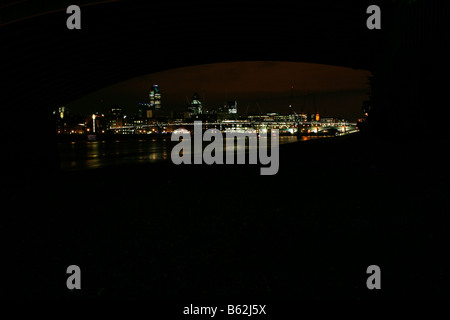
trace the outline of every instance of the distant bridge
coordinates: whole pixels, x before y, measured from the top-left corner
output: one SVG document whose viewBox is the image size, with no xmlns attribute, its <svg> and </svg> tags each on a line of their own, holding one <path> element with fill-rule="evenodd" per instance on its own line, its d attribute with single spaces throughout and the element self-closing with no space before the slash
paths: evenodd
<svg viewBox="0 0 450 320">
<path fill-rule="evenodd" d="M 338 132 L 352 132 L 357 131 L 357 127 L 356 123 L 346 122 L 347 121 L 339 122 L 302 121 L 253 121 L 230 120 L 222 122 L 202 122 L 202 129 L 212 129 L 214 128 L 222 131 L 231 130 L 254 130 L 277 129 L 284 131 L 292 130 L 291 133 L 297 132 L 299 127 L 305 130 L 311 130 L 307 133 L 317 133 L 324 130 L 334 129 Z M 187 127 L 195 126 L 193 122 L 175 122 L 171 123 L 165 122 L 159 122 L 145 125 L 139 124 L 108 128 L 110 131 L 114 131 L 117 133 L 134 133 L 145 130 L 147 133 L 158 132 L 170 133 L 179 128 L 183 128 L 189 131 L 191 130 L 185 128 Z"/>
</svg>

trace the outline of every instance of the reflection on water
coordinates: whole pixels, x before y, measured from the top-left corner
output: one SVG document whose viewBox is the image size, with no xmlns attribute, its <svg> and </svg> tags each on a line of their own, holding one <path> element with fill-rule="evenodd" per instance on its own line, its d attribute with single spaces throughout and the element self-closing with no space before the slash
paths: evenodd
<svg viewBox="0 0 450 320">
<path fill-rule="evenodd" d="M 90 169 L 123 164 L 148 163 L 152 163 L 160 161 L 169 160 L 172 148 L 178 142 L 173 142 L 168 139 L 154 139 L 150 140 L 126 140 L 104 141 L 92 141 L 60 142 L 58 145 L 62 170 L 69 170 Z M 280 136 L 280 144 L 290 143 L 298 141 L 297 137 L 293 136 Z M 302 141 L 319 138 L 321 137 L 302 137 Z"/>
</svg>

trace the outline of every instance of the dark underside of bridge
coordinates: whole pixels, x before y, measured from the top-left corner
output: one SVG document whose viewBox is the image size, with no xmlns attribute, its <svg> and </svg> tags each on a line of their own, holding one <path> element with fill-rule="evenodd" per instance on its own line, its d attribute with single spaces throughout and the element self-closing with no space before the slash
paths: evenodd
<svg viewBox="0 0 450 320">
<path fill-rule="evenodd" d="M 10 280 L 0 287 L 2 297 L 42 297 L 261 298 L 349 298 L 448 297 L 449 274 L 445 260 L 449 212 L 443 155 L 445 126 L 436 123 L 447 115 L 444 83 L 440 78 L 446 58 L 448 3 L 416 1 L 379 1 L 382 12 L 382 30 L 367 30 L 367 1 L 307 1 L 266 4 L 174 2 L 106 2 L 82 6 L 82 30 L 67 30 L 65 9 L 40 12 L 1 24 L 1 48 L 2 162 L 3 166 L 2 197 L 7 200 L 2 210 L 3 276 Z M 100 88 L 138 76 L 178 67 L 226 61 L 291 61 L 319 63 L 369 70 L 373 73 L 370 120 L 361 134 L 329 141 L 294 144 L 281 148 L 279 174 L 269 177 L 259 176 L 256 166 L 178 167 L 170 163 L 89 171 L 72 174 L 59 172 L 55 132 L 50 111 Z M 65 268 L 74 263 L 82 268 L 82 291 L 67 291 Z M 366 289 L 366 267 L 377 263 L 382 269 L 382 291 Z M 209 183 L 201 177 L 216 177 Z"/>
</svg>

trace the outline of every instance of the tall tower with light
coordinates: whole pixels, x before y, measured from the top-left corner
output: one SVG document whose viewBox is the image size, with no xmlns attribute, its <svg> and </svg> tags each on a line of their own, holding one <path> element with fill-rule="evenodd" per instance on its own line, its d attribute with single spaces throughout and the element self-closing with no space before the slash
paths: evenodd
<svg viewBox="0 0 450 320">
<path fill-rule="evenodd" d="M 149 96 L 150 104 L 150 108 L 155 109 L 161 109 L 161 94 L 158 85 L 153 85 L 150 91 Z"/>
<path fill-rule="evenodd" d="M 96 125 L 96 115 L 94 114 L 92 114 L 93 126 L 92 131 L 93 129 L 93 133 L 95 133 Z"/>
</svg>

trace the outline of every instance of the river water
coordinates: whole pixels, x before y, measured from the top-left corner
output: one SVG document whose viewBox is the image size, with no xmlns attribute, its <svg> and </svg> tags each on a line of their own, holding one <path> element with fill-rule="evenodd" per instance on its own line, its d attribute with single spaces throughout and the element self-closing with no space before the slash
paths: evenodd
<svg viewBox="0 0 450 320">
<path fill-rule="evenodd" d="M 119 140 L 97 141 L 76 141 L 58 142 L 60 161 L 60 169 L 70 171 L 75 170 L 92 169 L 127 164 L 152 163 L 162 161 L 170 161 L 171 153 L 172 148 L 179 142 L 172 142 L 169 138 L 162 138 L 146 140 Z M 280 145 L 288 143 L 297 142 L 298 140 L 296 136 L 280 136 Z M 304 141 L 322 137 L 307 137 L 305 136 L 300 139 Z"/>
</svg>

